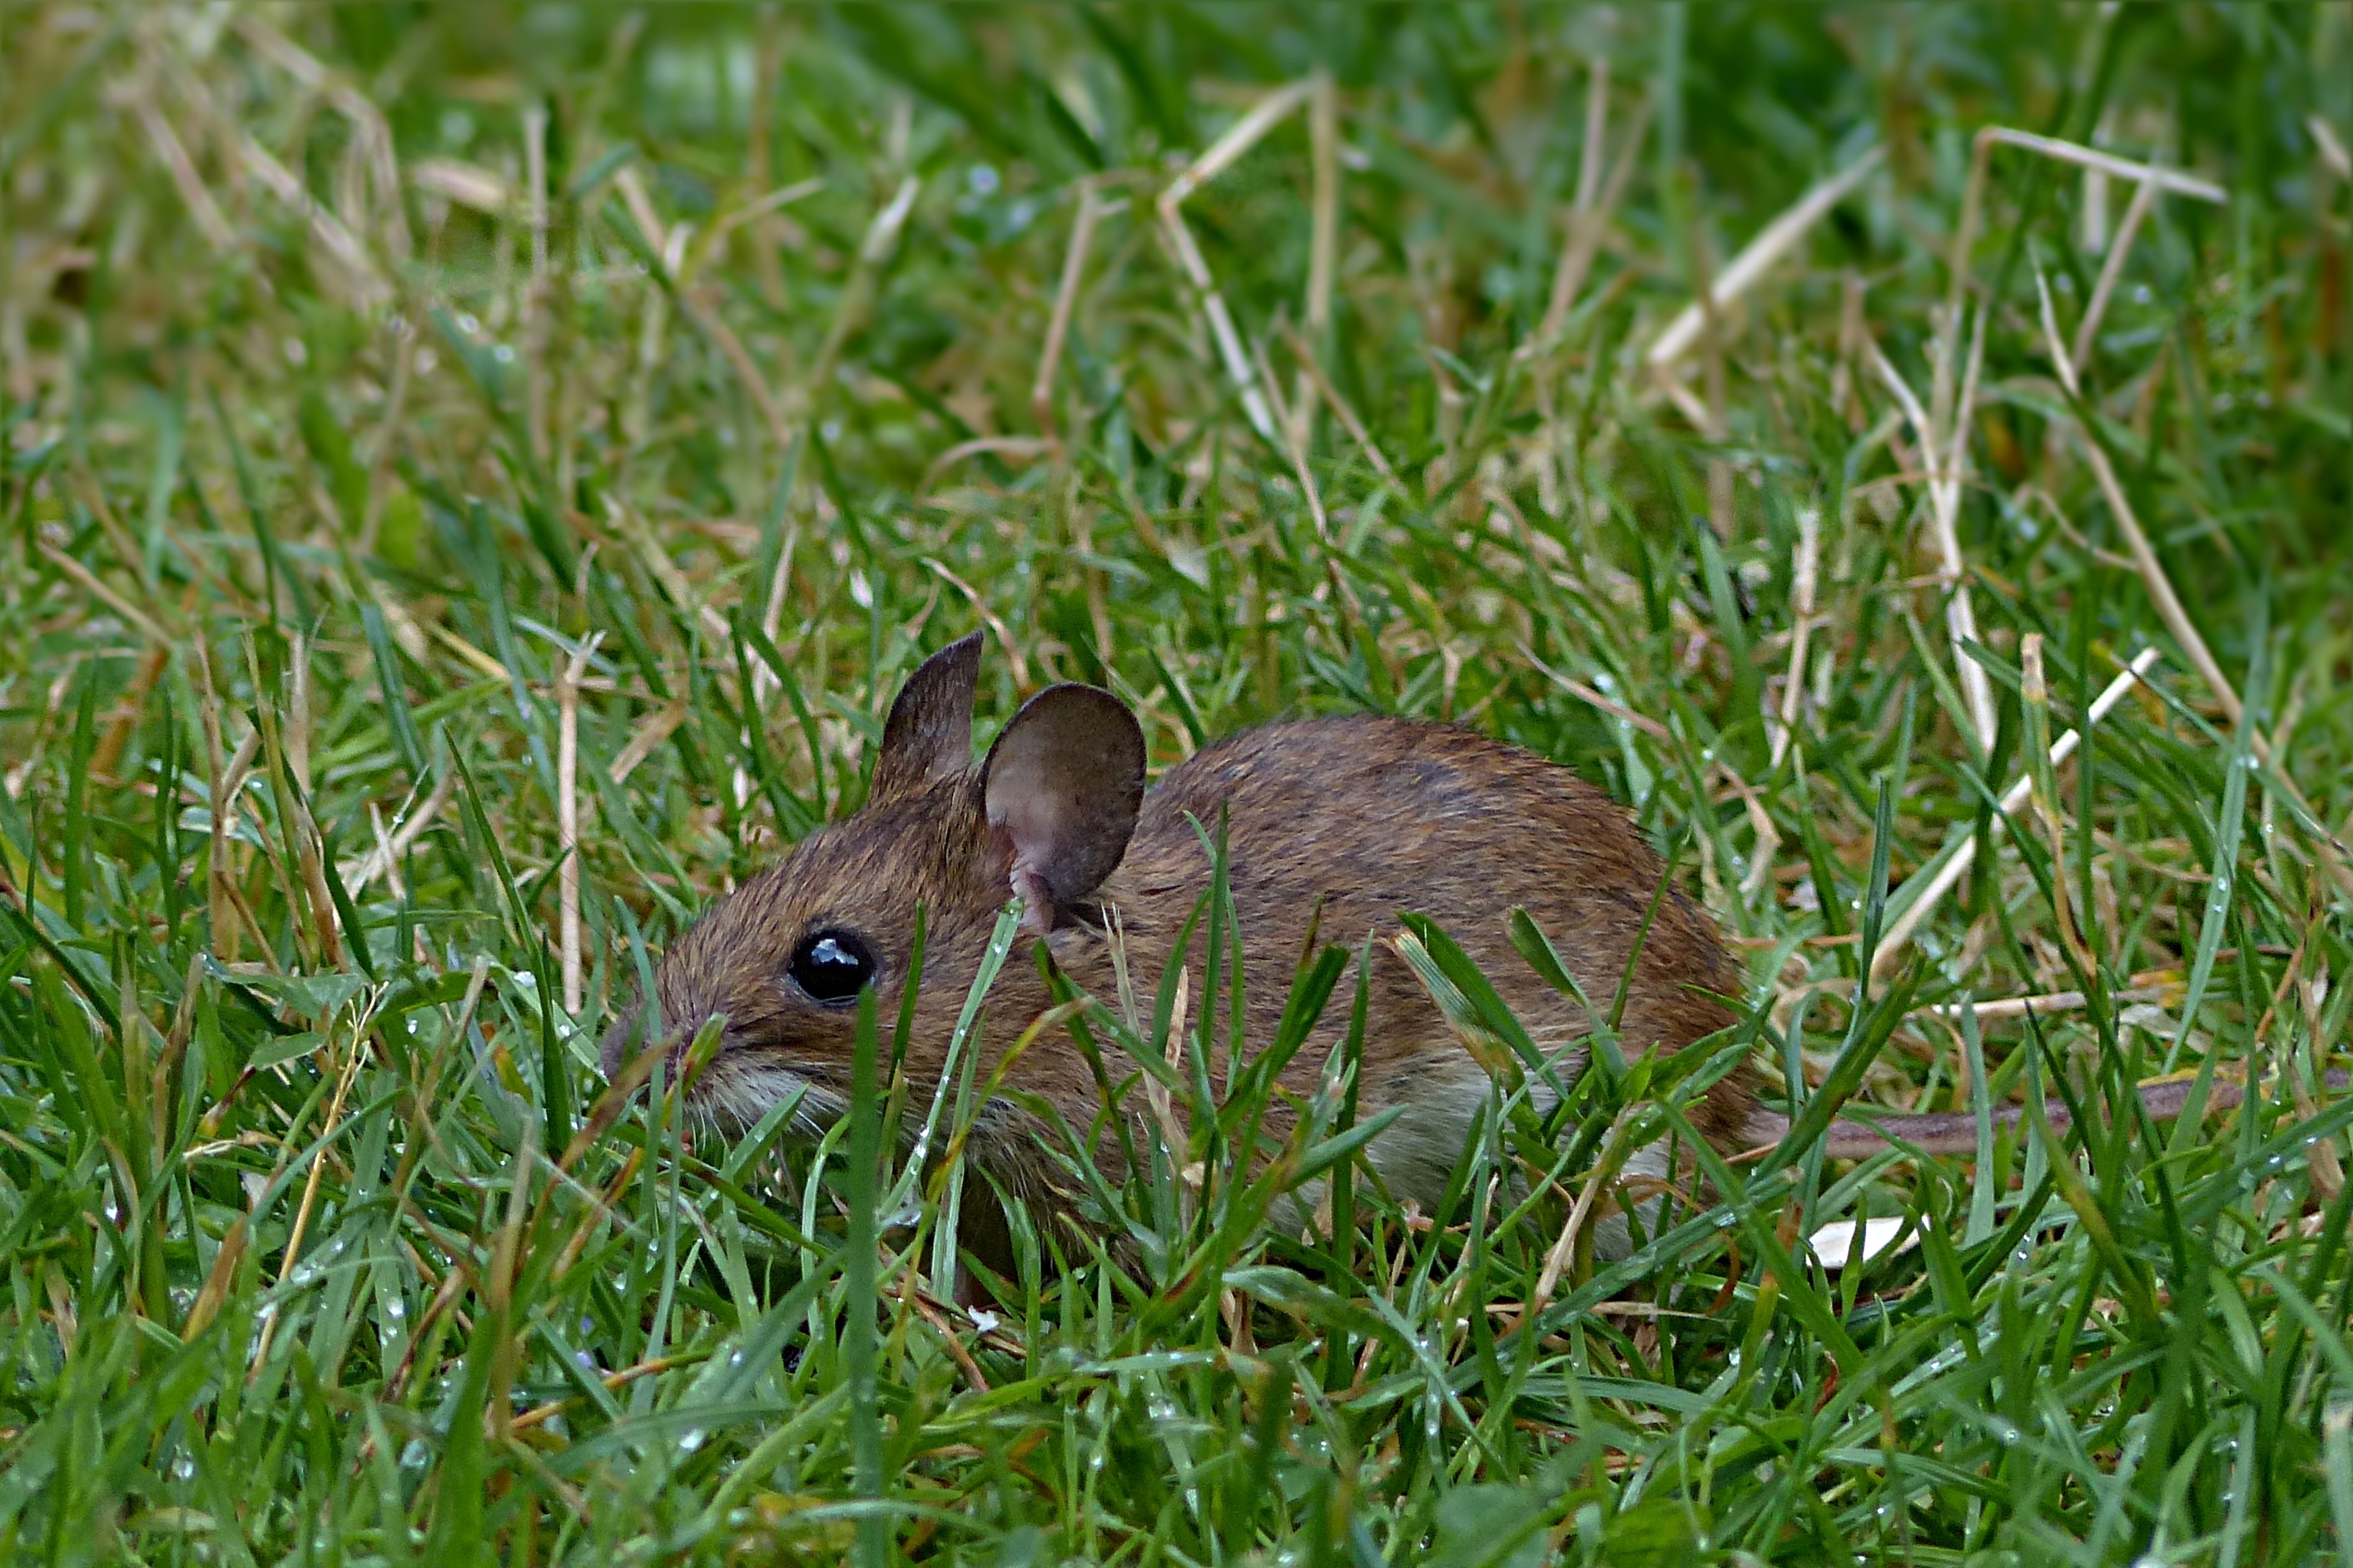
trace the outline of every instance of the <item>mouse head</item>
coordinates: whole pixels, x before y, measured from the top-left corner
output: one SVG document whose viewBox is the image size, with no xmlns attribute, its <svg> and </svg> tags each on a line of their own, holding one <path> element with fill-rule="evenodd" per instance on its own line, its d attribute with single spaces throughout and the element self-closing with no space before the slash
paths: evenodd
<svg viewBox="0 0 2353 1568">
<path fill-rule="evenodd" d="M 1040 935 L 1094 918 L 1093 894 L 1123 858 L 1141 804 L 1145 756 L 1138 722 L 1120 700 L 1097 688 L 1064 683 L 1038 693 L 1015 715 L 977 767 L 971 763 L 972 716 L 981 641 L 976 632 L 935 653 L 910 677 L 890 710 L 867 804 L 851 817 L 817 831 L 711 909 L 662 954 L 651 991 L 607 1033 L 602 1057 L 607 1077 L 657 1038 L 681 1051 L 710 1018 L 724 1016 L 720 1050 L 694 1089 L 694 1108 L 723 1121 L 746 1125 L 799 1088 L 808 1123 L 826 1124 L 846 1108 L 859 994 L 871 985 L 884 1020 L 894 1018 L 912 962 L 918 907 L 926 924 L 910 1071 L 938 1057 L 1008 897 L 1021 899 L 1025 929 Z M 999 988 L 1035 990 L 1035 977 L 1019 963 L 1008 963 Z"/>
</svg>

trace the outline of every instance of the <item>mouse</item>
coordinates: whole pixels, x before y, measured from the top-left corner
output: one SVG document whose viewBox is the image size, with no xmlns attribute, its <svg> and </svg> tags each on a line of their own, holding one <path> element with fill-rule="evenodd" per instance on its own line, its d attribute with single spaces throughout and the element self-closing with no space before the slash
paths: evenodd
<svg viewBox="0 0 2353 1568">
<path fill-rule="evenodd" d="M 911 674 L 889 709 L 863 806 L 815 831 L 711 906 L 661 952 L 649 992 L 619 1015 L 601 1046 L 608 1079 L 645 1046 L 662 1045 L 677 1068 L 699 1030 L 719 1019 L 718 1047 L 687 1091 L 688 1110 L 708 1123 L 741 1131 L 797 1095 L 791 1134 L 812 1141 L 849 1110 L 859 994 L 871 987 L 881 1020 L 899 1017 L 921 908 L 925 935 L 902 1067 L 922 1104 L 939 1081 L 955 1022 L 1008 900 L 1018 900 L 1020 937 L 1077 990 L 1115 1007 L 1121 960 L 1136 995 L 1151 998 L 1172 963 L 1203 976 L 1202 931 L 1186 928 L 1213 873 L 1204 835 L 1222 828 L 1242 957 L 1245 1051 L 1271 1041 L 1302 954 L 1312 939 L 1368 952 L 1356 1116 L 1397 1112 L 1364 1155 L 1396 1200 L 1436 1209 L 1493 1080 L 1398 949 L 1401 911 L 1428 916 L 1469 954 L 1566 1081 L 1582 1068 L 1591 1016 L 1523 960 L 1510 939 L 1510 911 L 1525 909 L 1586 994 L 1605 1007 L 1625 987 L 1617 1036 L 1625 1057 L 1681 1051 L 1732 1026 L 1748 984 L 1709 914 L 1678 888 L 1625 807 L 1568 768 L 1463 727 L 1367 712 L 1269 722 L 1203 746 L 1148 784 L 1145 739 L 1136 715 L 1113 692 L 1081 683 L 1052 684 L 1028 699 L 976 763 L 972 737 L 983 639 L 976 631 L 934 652 Z M 965 1156 L 1032 1211 L 1082 1228 L 1068 1182 L 1044 1148 L 1045 1119 L 1002 1094 L 983 1105 Z M 1058 1027 L 1039 1032 L 1004 1080 L 1083 1130 L 1100 1111 L 1099 1080 L 1077 1041 Z M 1836 1121 L 1825 1144 L 1831 1158 L 1861 1158 L 1900 1145 L 1925 1153 L 1973 1153 L 1978 1124 L 1968 1111 Z M 1758 1104 L 1755 1074 L 1737 1063 L 1688 1110 L 1693 1129 L 1727 1156 L 1771 1147 L 1789 1119 Z M 1018 950 L 988 991 L 975 1081 L 984 1083 L 1024 1028 L 1054 1004 L 1032 954 Z M 1336 997 L 1279 1079 L 1290 1092 L 1310 1095 L 1347 1032 L 1350 1007 Z M 1004 1273 L 1009 1240 L 980 1183 L 969 1183 L 961 1243 Z M 2179 1114 L 2186 1085 L 2143 1086 L 2152 1116 Z M 1621 1218 L 1597 1230 L 1597 1255 L 1623 1254 Z M 1627 1173 L 1663 1174 L 1662 1152 L 1643 1151 Z M 1267 1131 L 1280 1140 L 1288 1112 L 1275 1096 Z M 2211 1108 L 2235 1103 L 2235 1085 L 2214 1082 Z"/>
</svg>

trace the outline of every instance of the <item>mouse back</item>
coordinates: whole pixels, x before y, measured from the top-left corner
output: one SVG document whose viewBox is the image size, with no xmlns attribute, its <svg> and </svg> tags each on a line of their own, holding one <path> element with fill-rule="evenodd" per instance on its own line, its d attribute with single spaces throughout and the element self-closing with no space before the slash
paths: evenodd
<svg viewBox="0 0 2353 1568">
<path fill-rule="evenodd" d="M 1244 930 L 1251 1037 L 1269 1039 L 1306 942 L 1373 943 L 1366 1090 L 1385 1104 L 1416 1093 L 1483 1098 L 1486 1083 L 1399 948 L 1401 911 L 1427 915 L 1466 952 L 1534 1037 L 1573 1070 L 1594 1016 L 1537 975 L 1511 942 L 1510 912 L 1525 909 L 1602 1016 L 1616 1010 L 1624 1050 L 1678 1049 L 1726 1026 L 1743 984 L 1708 916 L 1673 886 L 1669 868 L 1616 801 L 1565 767 L 1464 729 L 1378 715 L 1356 714 L 1264 726 L 1208 747 L 1169 772 L 1147 799 L 1127 858 L 1103 894 L 1119 906 L 1133 940 L 1155 952 L 1172 942 L 1207 874 L 1203 833 L 1223 830 L 1236 914 Z M 1728 1147 L 1746 1115 L 1743 1074 L 1700 1110 L 1705 1132 Z M 1320 1068 L 1320 1051 L 1306 1050 L 1296 1071 L 1303 1087 Z M 1335 1038 L 1346 1015 L 1335 1006 L 1318 1035 Z"/>
</svg>

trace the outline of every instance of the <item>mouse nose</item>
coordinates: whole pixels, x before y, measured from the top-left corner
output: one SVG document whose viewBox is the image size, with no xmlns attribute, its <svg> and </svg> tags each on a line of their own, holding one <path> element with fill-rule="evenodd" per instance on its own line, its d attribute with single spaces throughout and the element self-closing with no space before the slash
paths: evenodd
<svg viewBox="0 0 2353 1568">
<path fill-rule="evenodd" d="M 599 1059 L 602 1071 L 608 1081 L 616 1078 L 630 1059 L 644 1049 L 648 1042 L 642 1037 L 642 1026 L 646 1014 L 645 1006 L 641 1003 L 624 1013 L 608 1027 L 600 1043 Z"/>
<path fill-rule="evenodd" d="M 608 1083 L 657 1040 L 648 1002 L 640 1000 L 615 1020 L 599 1041 L 599 1064 Z M 703 1029 L 715 1022 L 724 1026 L 725 1014 L 697 1000 L 676 1009 L 666 1001 L 659 1016 L 663 1019 L 683 1017 L 692 1021 L 688 1026 L 665 1030 L 659 1037 L 673 1050 L 670 1069 L 674 1075 L 681 1068 L 688 1047 Z"/>
</svg>

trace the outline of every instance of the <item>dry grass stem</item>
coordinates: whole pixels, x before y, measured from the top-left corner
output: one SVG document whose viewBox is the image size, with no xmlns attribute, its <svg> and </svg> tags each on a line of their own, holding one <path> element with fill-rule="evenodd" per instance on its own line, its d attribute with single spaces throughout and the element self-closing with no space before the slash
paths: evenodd
<svg viewBox="0 0 2353 1568">
<path fill-rule="evenodd" d="M 1820 514 L 1819 507 L 1808 503 L 1798 510 L 1799 535 L 1792 563 L 1791 646 L 1778 726 L 1773 731 L 1770 754 L 1772 765 L 1778 769 L 1791 742 L 1804 694 L 1810 643 L 1815 614 L 1818 581 Z"/>
<path fill-rule="evenodd" d="M 389 122 L 378 106 L 352 82 L 249 10 L 239 10 L 234 24 L 244 39 L 313 92 L 323 95 L 352 125 L 354 152 L 373 183 L 382 241 L 395 263 L 408 259 L 412 247 L 402 202 L 398 160 Z"/>
<path fill-rule="evenodd" d="M 1968 584 L 1968 565 L 1957 538 L 1957 515 L 1963 479 L 1953 468 L 1966 449 L 1967 415 L 1956 422 L 1949 448 L 1941 441 L 1926 408 L 1873 340 L 1868 344 L 1874 370 L 1895 396 L 1918 441 L 1929 494 L 1932 530 L 1938 554 L 1937 580 L 1947 595 L 1947 625 L 1957 674 L 1975 731 L 1969 738 L 1973 749 L 1982 754 L 1995 734 L 1996 712 L 1989 677 L 1966 649 L 1980 641 Z M 1982 321 L 1974 342 L 1982 344 Z M 1974 368 L 1968 381 L 1974 387 Z"/>
<path fill-rule="evenodd" d="M 685 258 L 691 237 L 691 226 L 682 223 L 665 231 L 636 166 L 625 165 L 615 176 L 615 184 L 648 247 L 660 258 L 666 281 L 689 321 L 723 355 L 779 451 L 791 447 L 794 426 L 745 347 L 722 315 L 685 275 Z M 902 193 L 910 206 L 913 200 L 912 182 Z M 903 222 L 904 210 L 899 210 L 897 222 Z M 896 223 L 890 232 L 895 241 Z"/>
<path fill-rule="evenodd" d="M 1596 54 L 1589 60 L 1583 142 L 1580 148 L 1578 176 L 1571 210 L 1583 213 L 1593 208 L 1598 196 L 1602 174 L 1609 113 L 1609 62 L 1607 54 Z"/>
<path fill-rule="evenodd" d="M 1198 1195 L 1201 1176 L 1199 1165 L 1188 1163 L 1189 1135 L 1182 1119 L 1177 1116 L 1170 1089 L 1156 1077 L 1146 1072 L 1142 1079 L 1147 1103 L 1172 1162 L 1177 1165 L 1187 1186 Z M 1179 970 L 1165 1049 L 1166 1066 L 1183 1081 L 1187 1055 L 1190 981 L 1189 967 Z"/>
<path fill-rule="evenodd" d="M 867 226 L 854 263 L 824 341 L 811 365 L 802 388 L 801 410 L 813 409 L 825 396 L 845 344 L 865 321 L 871 304 L 876 273 L 894 252 L 921 189 L 921 178 L 911 174 L 902 179 L 888 203 L 876 212 Z"/>
<path fill-rule="evenodd" d="M 1543 321 L 1530 353 L 1535 353 L 1557 342 L 1633 174 L 1651 124 L 1653 104 L 1647 97 L 1638 105 L 1621 147 L 1598 197 L 1592 203 L 1573 208 L 1560 258 L 1556 266 Z M 1607 68 L 1601 68 L 1593 89 L 1601 96 L 1600 105 L 1588 104 L 1588 134 L 1597 137 L 1588 157 L 1599 159 L 1599 133 L 1606 127 Z"/>
<path fill-rule="evenodd" d="M 1920 892 L 1884 931 L 1873 958 L 1872 975 L 1875 982 L 1894 970 L 1913 932 L 1967 872 L 1978 851 L 1979 838 L 1973 833 L 1919 875 L 1928 878 Z M 2145 648 L 2094 699 L 2084 727 L 2098 723 L 2158 660 L 2158 649 Z M 2014 781 L 2000 798 L 2000 806 L 2003 816 L 2014 815 L 2026 802 L 2033 786 L 2031 770 Z M 2053 741 L 2048 754 L 2053 769 L 2065 762 L 2080 743 L 2081 732 L 2072 727 Z"/>
<path fill-rule="evenodd" d="M 965 598 L 975 613 L 998 640 L 1000 654 L 1006 658 L 1017 689 L 1027 692 L 1033 689 L 1029 661 L 1009 626 L 969 581 L 937 558 L 925 556 L 921 564 Z"/>
<path fill-rule="evenodd" d="M 400 874 L 399 866 L 381 810 L 376 802 L 370 800 L 367 806 L 370 832 L 375 847 L 368 858 L 381 858 L 388 892 L 396 900 L 407 897 L 405 883 Z M 345 875 L 346 889 L 351 889 L 353 879 Z"/>
<path fill-rule="evenodd" d="M 1312 75 L 1309 116 L 1311 149 L 1311 233 L 1309 277 L 1305 300 L 1305 330 L 1309 341 L 1321 344 L 1327 340 L 1337 263 L 1340 205 L 1338 92 L 1328 72 L 1319 71 Z M 1303 364 L 1298 370 L 1292 399 L 1293 445 L 1302 450 L 1313 446 L 1317 383 Z"/>
<path fill-rule="evenodd" d="M 2317 112 L 2306 116 L 2306 124 L 2312 135 L 2323 163 L 2340 181 L 2353 182 L 2353 158 L 2332 125 Z"/>
<path fill-rule="evenodd" d="M 523 216 L 530 239 L 530 276 L 520 300 L 524 352 L 527 431 L 533 460 L 545 464 L 553 446 L 546 349 L 550 333 L 546 144 L 550 116 L 544 104 L 535 99 L 525 105 L 522 115 L 525 171 L 525 206 Z"/>
<path fill-rule="evenodd" d="M 1271 416 L 1262 391 L 1256 383 L 1250 363 L 1221 295 L 1218 291 L 1206 263 L 1176 206 L 1164 196 L 1158 208 L 1164 228 L 1182 269 L 1195 289 L 1226 372 L 1239 391 L 1246 413 L 1254 429 L 1271 445 L 1275 442 Z"/>
<path fill-rule="evenodd" d="M 678 699 L 645 715 L 634 728 L 629 740 L 614 758 L 608 768 L 608 778 L 616 784 L 623 783 L 647 757 L 666 742 L 687 717 L 688 710 L 682 700 Z"/>
<path fill-rule="evenodd" d="M 1178 206 L 1197 189 L 1221 173 L 1246 153 L 1288 114 L 1307 101 L 1316 89 L 1316 79 L 1311 77 L 1289 83 L 1271 92 L 1219 135 L 1174 179 L 1159 199 L 1165 209 Z"/>
<path fill-rule="evenodd" d="M 705 289 L 681 289 L 679 299 L 691 321 L 718 348 L 752 403 L 777 451 L 789 449 L 795 436 L 794 426 L 768 386 L 765 378 L 742 342 L 719 311 Z"/>
<path fill-rule="evenodd" d="M 557 682 L 558 728 L 557 763 L 559 946 L 564 1008 L 575 1017 L 583 1008 L 581 934 L 579 809 L 577 778 L 579 683 L 603 634 L 597 633 L 583 640 L 566 661 Z"/>
<path fill-rule="evenodd" d="M 712 223 L 702 244 L 704 251 L 713 250 L 738 227 L 765 217 L 827 188 L 827 181 L 821 177 L 812 177 L 782 186 L 732 210 Z"/>
<path fill-rule="evenodd" d="M 313 238 L 333 261 L 355 303 L 364 308 L 379 307 L 392 300 L 394 292 L 359 237 L 333 214 L 315 200 L 301 182 L 248 134 L 238 142 L 238 153 L 248 173 L 282 202 L 304 216 Z"/>
<path fill-rule="evenodd" d="M 458 774 L 455 767 L 445 767 L 427 798 L 399 817 L 388 838 L 379 840 L 377 847 L 357 860 L 339 866 L 339 873 L 354 898 L 381 876 L 396 875 L 397 866 L 453 797 Z"/>
<path fill-rule="evenodd" d="M 1521 1322 L 1532 1322 L 1551 1301 L 1559 1283 L 1575 1258 L 1596 1208 L 1609 1189 L 1614 1187 L 1629 1131 L 1640 1107 L 1630 1104 L 1619 1114 L 1602 1142 L 1599 1160 L 1580 1189 L 1558 1235 L 1547 1251 Z"/>
<path fill-rule="evenodd" d="M 1297 411 L 1282 405 L 1277 383 L 1261 342 L 1251 342 L 1254 363 L 1269 394 L 1278 428 L 1282 432 L 1284 454 L 1289 460 L 1329 567 L 1332 540 L 1329 523 L 1320 491 L 1310 470 Z"/>
<path fill-rule="evenodd" d="M 2179 171 L 2153 167 L 2082 144 L 2001 126 L 1980 129 L 1976 139 L 1979 145 L 2005 144 L 2037 153 L 2051 158 L 2101 171 L 2116 178 L 2133 182 L 2150 181 L 2165 191 L 2215 204 L 2227 203 L 2229 194 L 2219 184 Z"/>
<path fill-rule="evenodd" d="M 1281 329 L 1303 372 L 1308 376 L 1351 438 L 1384 481 L 1402 491 L 1404 484 L 1358 416 L 1330 383 L 1311 346 L 1286 322 Z"/>
<path fill-rule="evenodd" d="M 2030 797 L 2036 816 L 2049 841 L 2052 873 L 2052 902 L 2062 945 L 2070 952 L 2082 974 L 2095 973 L 2098 963 L 2085 942 L 2068 882 L 2064 819 L 2060 802 L 2055 797 L 2055 776 L 2036 768 Z M 2028 716 L 2027 737 L 2030 747 L 2048 732 L 2048 689 L 2044 667 L 2042 633 L 2028 632 L 2021 640 L 2021 701 Z"/>
<path fill-rule="evenodd" d="M 2088 362 L 2096 333 L 2142 224 L 2153 208 L 2158 186 L 2146 179 L 2137 185 L 2108 247 L 2106 257 L 2078 328 L 2069 357 L 2072 374 L 2078 377 Z"/>
<path fill-rule="evenodd" d="M 724 646 L 731 636 L 727 619 L 695 591 L 677 564 L 662 548 L 647 520 L 609 493 L 606 496 L 608 516 L 617 528 L 635 547 L 648 570 L 681 611 L 692 610 L 721 646 Z M 478 657 L 499 671 L 498 679 L 505 679 L 503 668 L 476 650 Z"/>
<path fill-rule="evenodd" d="M 1971 271 L 1971 258 L 1982 216 L 1992 152 L 1997 145 L 2010 145 L 2116 177 L 2155 185 L 2168 191 L 2218 204 L 2227 201 L 2227 193 L 2219 185 L 2152 164 L 2138 164 L 2094 148 L 1998 125 L 1982 127 L 1974 137 L 1970 169 L 1948 258 L 1948 291 L 1940 330 L 1938 414 L 1943 414 L 1943 395 L 1953 360 L 1957 356 L 1959 322 Z"/>
<path fill-rule="evenodd" d="M 915 492 L 920 497 L 933 494 L 944 472 L 976 456 L 987 454 L 1023 460 L 1049 456 L 1055 448 L 1055 440 L 1046 437 L 979 437 L 957 443 L 944 449 L 927 464 Z"/>
<path fill-rule="evenodd" d="M 491 217 L 506 215 L 513 204 L 513 196 L 505 180 L 494 172 L 460 159 L 436 157 L 417 160 L 406 168 L 407 181 L 414 188 L 430 193 Z"/>
<path fill-rule="evenodd" d="M 323 1142 L 311 1163 L 297 1212 L 286 1241 L 277 1282 L 282 1290 L 300 1262 L 302 1243 L 316 1206 L 321 1184 L 327 1165 Z M 343 1109 L 359 1067 L 366 1056 L 364 1047 L 365 1021 L 354 1018 L 350 1026 L 350 1037 L 323 1124 L 322 1138 L 331 1135 L 341 1123 Z M 267 1362 L 270 1342 L 280 1321 L 280 1313 L 265 1306 L 261 1330 L 248 1364 L 248 1377 L 255 1377 Z"/>
<path fill-rule="evenodd" d="M 169 647 L 174 641 L 155 621 L 107 584 L 82 563 L 45 541 L 39 546 L 44 556 L 156 646 Z"/>
<path fill-rule="evenodd" d="M 1040 429 L 1050 440 L 1056 437 L 1052 394 L 1055 378 L 1081 287 L 1086 258 L 1103 206 L 1093 180 L 1082 180 L 1078 185 L 1078 203 L 1044 344 L 1030 391 L 1030 409 Z"/>
<path fill-rule="evenodd" d="M 1518 649 L 1531 666 L 1570 694 L 1659 741 L 1672 742 L 1673 734 L 1666 726 L 1611 699 L 1602 692 L 1552 668 L 1537 657 L 1530 647 L 1524 644 Z"/>
<path fill-rule="evenodd" d="M 2022 1018 L 2031 1014 L 2037 1016 L 2080 1010 L 2087 1005 L 2087 995 L 2077 989 L 1976 1001 L 1936 1004 L 1920 1010 L 1923 1015 L 1947 1019 L 1958 1019 L 1964 1012 L 1973 1012 L 1980 1022 Z M 2132 985 L 2108 993 L 2111 1003 L 2162 1003 L 2179 994 L 2182 988 L 2178 972 L 2171 972 L 2173 978 L 2163 983 Z"/>
<path fill-rule="evenodd" d="M 687 225 L 664 226 L 637 165 L 627 163 L 613 175 L 613 185 L 647 247 L 660 263 L 666 279 L 675 286 L 691 232 Z"/>
<path fill-rule="evenodd" d="M 2175 638 L 2233 728 L 2242 721 L 2243 705 L 2236 690 L 2191 620 L 2145 531 L 2102 442 L 2078 415 L 2082 450 L 2161 622 Z M 2047 280 L 2038 265 L 2035 273 L 2045 351 L 2071 400 L 2086 408 L 2072 356 L 2062 340 Z M 2353 893 L 2353 852 L 2325 830 L 2312 836 L 2329 877 L 2342 889 Z M 2281 775 L 2280 786 L 2309 819 L 2316 824 L 2322 820 L 2293 780 Z M 2259 729 L 2249 734 L 2250 750 L 2267 765 L 2273 762 L 2273 747 Z"/>
<path fill-rule="evenodd" d="M 227 257 L 237 253 L 238 239 L 210 192 L 153 91 L 141 91 L 132 96 L 132 107 L 200 231 L 217 256 Z"/>
<path fill-rule="evenodd" d="M 2239 696 L 2189 617 L 2147 536 L 2100 440 L 2090 430 L 2084 430 L 2080 446 L 2118 530 L 2122 533 L 2158 615 L 2234 726 L 2240 721 L 2242 706 Z M 2047 283 L 2039 268 L 2036 274 L 2047 353 L 2069 396 L 2080 402 L 2082 394 L 2071 354 L 2060 336 Z"/>
<path fill-rule="evenodd" d="M 1721 314 L 1744 295 L 1825 216 L 1883 162 L 1884 149 L 1876 145 L 1843 170 L 1819 184 L 1767 225 L 1706 287 L 1705 299 L 1696 299 L 1670 321 L 1646 352 L 1645 359 L 1655 370 L 1670 367 L 1701 342 L 1710 309 Z"/>
<path fill-rule="evenodd" d="M 1156 211 L 1175 257 L 1197 295 L 1222 363 L 1240 396 L 1253 429 L 1272 447 L 1282 447 L 1269 404 L 1227 305 L 1181 214 L 1181 204 L 1196 190 L 1237 161 L 1287 115 L 1315 95 L 1318 79 L 1309 78 L 1276 89 L 1242 116 L 1173 180 L 1157 199 Z"/>
</svg>

